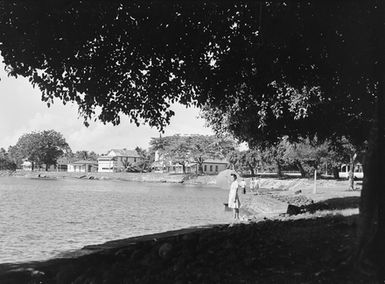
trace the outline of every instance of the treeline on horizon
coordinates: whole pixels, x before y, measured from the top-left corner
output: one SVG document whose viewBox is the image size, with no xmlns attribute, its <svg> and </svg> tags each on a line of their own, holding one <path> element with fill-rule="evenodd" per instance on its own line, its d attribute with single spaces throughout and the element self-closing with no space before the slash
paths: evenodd
<svg viewBox="0 0 385 284">
<path fill-rule="evenodd" d="M 342 164 L 350 164 L 350 169 L 354 169 L 354 163 L 361 162 L 365 149 L 365 144 L 360 147 L 354 146 L 349 140 L 344 137 L 338 139 L 318 141 L 317 137 L 309 138 L 300 138 L 295 141 L 291 140 L 286 136 L 278 139 L 276 143 L 270 143 L 245 150 L 239 150 L 239 144 L 232 136 L 200 135 L 177 135 L 152 138 L 148 149 L 134 148 L 143 159 L 134 164 L 127 165 L 127 171 L 133 170 L 138 171 L 150 171 L 155 158 L 155 152 L 157 151 L 161 160 L 166 164 L 178 164 L 182 166 L 184 172 L 187 165 L 193 163 L 198 163 L 198 173 L 203 173 L 203 162 L 208 159 L 225 160 L 229 162 L 229 167 L 239 172 L 253 176 L 260 172 L 275 172 L 281 178 L 284 171 L 295 171 L 300 173 L 302 177 L 312 176 L 315 170 L 324 174 L 332 174 L 335 178 L 339 178 L 339 170 Z M 95 161 L 101 156 L 93 151 L 84 150 L 73 152 L 61 133 L 54 130 L 46 130 L 39 132 L 33 132 L 22 135 L 14 146 L 9 146 L 8 151 L 3 148 L 0 149 L 0 170 L 15 170 L 21 167 L 23 160 L 27 160 L 33 163 L 35 168 L 42 168 L 48 170 L 50 165 L 57 165 L 58 158 L 64 158 L 68 161 L 89 160 Z"/>
</svg>

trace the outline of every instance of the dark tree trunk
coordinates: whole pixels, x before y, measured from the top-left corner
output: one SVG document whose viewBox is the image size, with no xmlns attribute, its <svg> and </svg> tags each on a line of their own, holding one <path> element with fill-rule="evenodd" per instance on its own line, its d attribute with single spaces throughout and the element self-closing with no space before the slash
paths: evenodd
<svg viewBox="0 0 385 284">
<path fill-rule="evenodd" d="M 306 171 L 304 170 L 302 165 L 300 161 L 296 160 L 294 163 L 298 170 L 300 171 L 301 177 L 306 177 L 307 175 Z"/>
<path fill-rule="evenodd" d="M 369 138 L 369 145 L 364 164 L 364 176 L 363 187 L 361 192 L 358 234 L 359 239 L 358 254 L 358 259 L 361 269 L 374 269 L 377 274 L 378 282 L 382 284 L 385 280 L 385 177 L 385 151 L 384 147 L 385 143 L 385 71 L 385 56 L 384 52 L 385 46 L 385 39 L 383 29 L 384 25 L 383 18 L 385 11 L 385 6 L 383 2 L 379 0 L 376 13 L 370 18 L 373 19 L 371 30 L 372 32 L 373 55 L 376 59 L 376 63 L 373 67 L 378 84 L 376 92 L 377 96 L 377 102 L 375 116 L 375 122 Z"/>
<path fill-rule="evenodd" d="M 378 272 L 378 265 L 385 262 L 384 256 L 385 252 L 384 247 L 384 241 L 385 237 L 384 230 L 384 211 L 383 192 L 385 187 L 383 178 L 384 174 L 383 165 L 384 157 L 380 155 L 382 146 L 379 142 L 380 138 L 379 124 L 377 124 L 372 131 L 365 160 L 363 187 L 361 192 L 358 234 L 359 243 L 358 252 L 358 259 L 361 269 L 365 272 L 372 272 L 377 268 Z"/>
<path fill-rule="evenodd" d="M 251 164 L 247 165 L 249 166 L 249 168 L 251 176 L 254 176 L 255 175 L 254 168 Z"/>
<path fill-rule="evenodd" d="M 282 177 L 283 176 L 282 171 L 282 166 L 279 160 L 276 160 L 277 172 L 278 177 Z"/>
<path fill-rule="evenodd" d="M 35 167 L 35 163 L 33 162 L 31 162 L 31 170 L 34 171 Z"/>
<path fill-rule="evenodd" d="M 333 167 L 332 170 L 333 176 L 335 179 L 339 179 L 339 168 L 337 167 Z"/>
<path fill-rule="evenodd" d="M 198 163 L 198 174 L 203 174 L 203 164 L 199 162 Z"/>
<path fill-rule="evenodd" d="M 204 159 L 201 157 L 197 159 L 198 168 L 197 170 L 197 174 L 203 174 L 203 163 Z"/>
<path fill-rule="evenodd" d="M 375 27 L 378 32 L 373 34 L 378 36 L 375 43 L 377 49 L 378 63 L 375 67 L 376 75 L 378 75 L 377 104 L 376 109 L 375 122 L 370 135 L 368 150 L 365 158 L 363 187 L 361 192 L 359 222 L 358 231 L 359 244 L 358 249 L 358 262 L 361 269 L 367 272 L 376 271 L 379 284 L 385 282 L 385 177 L 385 151 L 384 147 L 385 143 L 385 88 L 384 55 L 383 51 L 385 41 L 383 31 L 383 17 L 385 10 L 383 2 L 379 9 L 378 16 L 381 20 Z"/>
</svg>

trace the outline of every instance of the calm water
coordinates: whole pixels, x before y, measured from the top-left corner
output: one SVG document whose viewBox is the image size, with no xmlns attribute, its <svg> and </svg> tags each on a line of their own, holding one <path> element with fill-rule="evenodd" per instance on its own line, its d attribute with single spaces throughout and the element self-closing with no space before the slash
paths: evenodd
<svg viewBox="0 0 385 284">
<path fill-rule="evenodd" d="M 111 240 L 198 225 L 229 222 L 232 215 L 224 211 L 223 204 L 227 197 L 227 191 L 211 187 L 191 186 L 176 184 L 135 183 L 120 181 L 77 180 L 42 180 L 11 177 L 0 177 L 0 263 L 48 259 L 68 250 L 77 249 L 89 244 L 96 244 Z"/>
</svg>

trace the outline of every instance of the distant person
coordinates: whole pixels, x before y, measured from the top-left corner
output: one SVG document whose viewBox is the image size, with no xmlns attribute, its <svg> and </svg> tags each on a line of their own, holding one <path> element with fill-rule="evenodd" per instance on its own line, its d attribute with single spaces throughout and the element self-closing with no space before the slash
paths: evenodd
<svg viewBox="0 0 385 284">
<path fill-rule="evenodd" d="M 239 220 L 239 214 L 240 202 L 238 194 L 238 191 L 239 185 L 237 181 L 237 177 L 236 174 L 231 174 L 233 180 L 230 187 L 228 203 L 228 207 L 233 209 L 234 217 L 235 220 Z"/>
<path fill-rule="evenodd" d="M 241 189 L 243 194 L 246 194 L 246 183 L 244 179 L 242 179 L 242 180 L 239 184 L 239 185 Z"/>
<path fill-rule="evenodd" d="M 256 179 L 255 181 L 255 185 L 254 185 L 256 189 L 259 189 L 260 188 L 261 178 L 257 179 L 259 180 Z"/>
</svg>

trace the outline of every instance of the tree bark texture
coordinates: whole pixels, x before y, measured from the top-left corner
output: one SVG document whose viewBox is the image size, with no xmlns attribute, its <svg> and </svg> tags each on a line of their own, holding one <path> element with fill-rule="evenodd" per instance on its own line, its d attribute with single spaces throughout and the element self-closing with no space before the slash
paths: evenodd
<svg viewBox="0 0 385 284">
<path fill-rule="evenodd" d="M 369 141 L 369 146 L 365 161 L 363 187 L 361 192 L 358 234 L 359 245 L 358 250 L 358 259 L 360 267 L 364 272 L 370 273 L 376 271 L 381 274 L 380 265 L 385 269 L 383 264 L 385 260 L 384 257 L 385 250 L 384 249 L 385 234 L 383 229 L 384 225 L 384 209 L 383 192 L 385 188 L 384 183 L 384 156 L 380 148 L 384 146 L 379 143 L 379 138 L 383 132 L 379 128 L 380 125 L 376 119 L 376 124 L 372 131 Z"/>
<path fill-rule="evenodd" d="M 335 179 L 339 179 L 339 168 L 338 167 L 334 167 L 332 168 L 333 176 Z"/>
<path fill-rule="evenodd" d="M 369 44 L 373 44 L 373 55 L 376 60 L 373 60 L 373 73 L 377 78 L 378 84 L 376 90 L 377 100 L 374 123 L 369 140 L 368 152 L 365 158 L 363 188 L 361 192 L 359 221 L 358 232 L 359 243 L 358 250 L 358 261 L 359 267 L 365 271 L 375 270 L 379 283 L 385 283 L 385 84 L 385 23 L 384 21 L 385 9 L 384 1 L 376 1 L 377 10 L 370 18 L 371 22 L 372 40 Z"/>
<path fill-rule="evenodd" d="M 376 113 L 373 128 L 370 135 L 369 142 L 368 151 L 365 158 L 363 187 L 361 192 L 358 234 L 359 245 L 358 248 L 358 263 L 360 268 L 366 272 L 376 272 L 379 283 L 385 282 L 385 97 L 385 90 L 384 86 L 385 76 L 385 72 L 383 72 L 379 80 Z M 380 64 L 382 72 L 384 64 L 383 60 Z"/>
<path fill-rule="evenodd" d="M 283 176 L 282 173 L 282 168 L 281 164 L 279 160 L 276 160 L 277 172 L 278 177 L 282 177 Z"/>
</svg>

